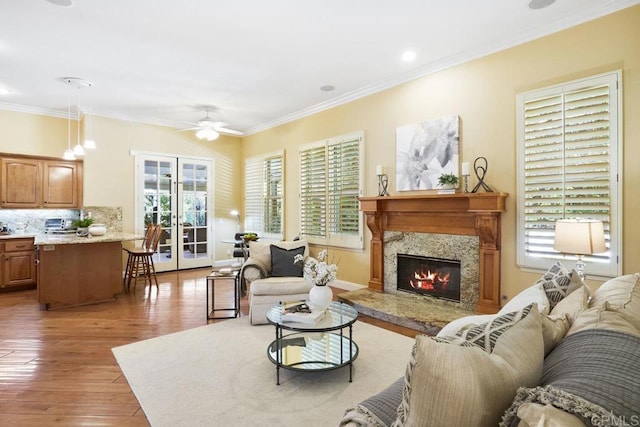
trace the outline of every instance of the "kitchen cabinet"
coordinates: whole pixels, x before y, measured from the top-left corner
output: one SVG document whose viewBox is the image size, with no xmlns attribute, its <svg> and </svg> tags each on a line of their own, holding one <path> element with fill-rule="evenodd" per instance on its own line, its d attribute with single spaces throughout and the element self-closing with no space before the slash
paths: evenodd
<svg viewBox="0 0 640 427">
<path fill-rule="evenodd" d="M 1 171 L 1 186 L 0 190 L 1 204 L 3 208 L 39 208 L 42 204 L 42 163 L 40 160 L 27 158 L 3 158 L 0 159 Z"/>
<path fill-rule="evenodd" d="M 80 208 L 82 204 L 83 182 L 83 174 L 82 161 L 65 161 L 54 159 L 29 156 L 10 156 L 2 155 L 0 162 L 1 171 L 0 180 L 0 205 L 5 208 Z"/>
<path fill-rule="evenodd" d="M 50 161 L 43 161 L 44 176 L 43 185 L 43 207 L 50 208 L 70 208 L 81 207 L 81 200 L 82 192 L 81 188 L 82 183 L 81 176 L 82 171 L 78 163 L 66 161 Z"/>
<path fill-rule="evenodd" d="M 29 285 L 36 285 L 37 281 L 36 254 L 33 238 L 13 238 L 4 240 L 0 246 L 2 259 L 0 286 L 3 290 L 7 290 L 13 287 Z"/>
</svg>

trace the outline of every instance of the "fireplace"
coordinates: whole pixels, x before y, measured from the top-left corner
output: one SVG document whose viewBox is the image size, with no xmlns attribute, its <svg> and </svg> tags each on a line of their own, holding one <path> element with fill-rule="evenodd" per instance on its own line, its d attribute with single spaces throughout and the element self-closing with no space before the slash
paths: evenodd
<svg viewBox="0 0 640 427">
<path fill-rule="evenodd" d="M 453 260 L 447 259 L 405 254 L 397 254 L 397 290 L 414 293 L 435 298 L 460 302 L 461 264 L 460 260 Z"/>
<path fill-rule="evenodd" d="M 473 304 L 473 308 L 479 313 L 496 313 L 500 308 L 500 248 L 501 234 L 500 217 L 505 208 L 506 193 L 489 192 L 485 193 L 426 194 L 392 196 L 360 197 L 360 206 L 365 215 L 367 226 L 371 232 L 370 251 L 370 279 L 368 285 L 370 290 L 380 292 L 399 292 L 394 282 L 393 291 L 387 288 L 390 281 L 396 281 L 397 272 L 389 273 L 396 261 L 395 255 L 391 256 L 390 240 L 386 237 L 391 233 L 395 233 L 432 236 L 446 233 L 450 238 L 461 237 L 472 237 L 476 239 L 475 250 L 477 261 L 471 263 L 457 253 L 434 254 L 430 251 L 412 251 L 415 247 L 409 236 L 408 249 L 401 248 L 397 253 L 423 253 L 446 258 L 461 258 L 461 306 Z M 472 277 L 470 273 L 471 269 L 476 269 L 476 274 Z"/>
</svg>

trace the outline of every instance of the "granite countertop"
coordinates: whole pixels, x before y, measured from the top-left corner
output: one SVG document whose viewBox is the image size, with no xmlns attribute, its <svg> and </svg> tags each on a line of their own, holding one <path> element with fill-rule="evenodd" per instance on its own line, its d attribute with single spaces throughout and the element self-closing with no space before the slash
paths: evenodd
<svg viewBox="0 0 640 427">
<path fill-rule="evenodd" d="M 0 240 L 23 238 L 34 238 L 35 245 L 50 245 L 73 244 L 102 243 L 140 240 L 144 239 L 144 236 L 132 233 L 116 232 L 109 232 L 104 235 L 100 236 L 79 237 L 74 234 L 55 234 L 33 233 L 17 234 L 1 235 Z"/>
</svg>

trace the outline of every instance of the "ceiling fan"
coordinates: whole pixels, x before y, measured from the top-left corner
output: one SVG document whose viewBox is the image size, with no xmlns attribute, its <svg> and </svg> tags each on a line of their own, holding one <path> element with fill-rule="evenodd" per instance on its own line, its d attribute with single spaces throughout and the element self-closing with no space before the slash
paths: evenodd
<svg viewBox="0 0 640 427">
<path fill-rule="evenodd" d="M 206 139 L 207 141 L 211 141 L 217 139 L 220 133 L 232 135 L 243 135 L 243 132 L 232 129 L 226 127 L 228 124 L 222 121 L 215 121 L 209 117 L 209 112 L 207 111 L 205 117 L 196 123 L 191 123 L 193 127 L 178 130 L 181 131 L 185 131 L 196 130 L 196 137 L 200 139 Z"/>
</svg>

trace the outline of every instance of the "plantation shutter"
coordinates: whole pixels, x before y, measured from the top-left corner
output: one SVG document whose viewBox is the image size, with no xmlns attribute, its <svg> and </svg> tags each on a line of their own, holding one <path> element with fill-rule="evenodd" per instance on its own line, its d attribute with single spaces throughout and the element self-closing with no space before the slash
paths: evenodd
<svg viewBox="0 0 640 427">
<path fill-rule="evenodd" d="M 284 176 L 284 154 L 282 150 L 277 152 L 266 154 L 246 159 L 245 164 L 245 219 L 244 226 L 245 231 L 255 232 L 261 237 L 283 239 L 283 206 L 284 190 L 283 186 Z"/>
<path fill-rule="evenodd" d="M 264 162 L 264 198 L 263 202 L 264 224 L 264 232 L 270 234 L 282 235 L 282 233 L 283 173 L 283 159 L 281 155 L 266 158 Z"/>
<path fill-rule="evenodd" d="M 263 230 L 262 211 L 262 190 L 263 184 L 262 157 L 254 157 L 245 160 L 245 213 L 244 230 L 257 233 L 260 235 Z"/>
<path fill-rule="evenodd" d="M 301 236 L 307 238 L 312 243 L 351 248 L 362 248 L 362 216 L 359 210 L 358 197 L 362 194 L 363 154 L 364 139 L 361 131 L 305 146 L 300 148 L 301 188 L 300 196 L 301 204 Z"/>
<path fill-rule="evenodd" d="M 350 140 L 328 144 L 328 175 L 333 178 L 329 182 L 328 205 L 328 211 L 329 239 L 341 239 L 358 236 L 360 222 L 359 201 L 358 201 L 360 186 L 359 172 L 360 168 L 359 139 L 350 139 Z"/>
<path fill-rule="evenodd" d="M 301 148 L 300 153 L 301 192 L 300 195 L 300 224 L 301 236 L 326 238 L 326 220 L 325 216 L 326 208 L 327 186 L 326 161 L 325 143 L 321 143 L 305 148 Z"/>
<path fill-rule="evenodd" d="M 618 120 L 617 79 L 608 75 L 519 96 L 518 102 L 521 112 L 519 131 L 519 158 L 523 174 L 520 180 L 519 259 L 521 266 L 542 268 L 549 267 L 549 258 L 562 259 L 572 259 L 553 250 L 555 221 L 567 218 L 595 219 L 603 221 L 608 251 L 584 258 L 589 265 L 588 272 L 601 275 L 618 275 L 618 231 L 617 162 Z"/>
</svg>

